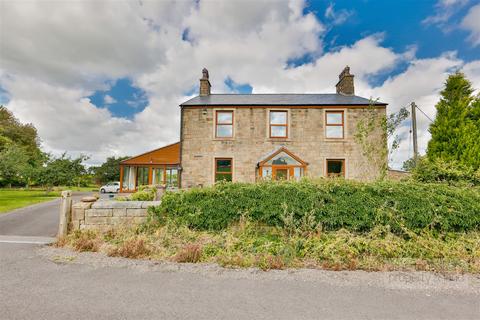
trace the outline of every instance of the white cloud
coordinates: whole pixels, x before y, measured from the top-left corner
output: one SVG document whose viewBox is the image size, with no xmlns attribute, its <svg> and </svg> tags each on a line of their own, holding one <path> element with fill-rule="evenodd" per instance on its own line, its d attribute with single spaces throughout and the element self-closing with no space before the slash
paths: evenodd
<svg viewBox="0 0 480 320">
<path fill-rule="evenodd" d="M 461 26 L 465 29 L 470 31 L 470 34 L 469 39 L 471 43 L 475 46 L 476 46 L 480 45 L 480 4 L 477 5 L 472 7 L 462 21 Z"/>
<path fill-rule="evenodd" d="M 455 13 L 467 4 L 468 4 L 469 0 L 440 0 L 435 4 L 434 14 L 425 18 L 422 23 L 426 25 L 436 25 L 441 28 L 443 32 L 448 32 L 452 30 L 455 26 L 449 23 L 449 21 Z"/>
<path fill-rule="evenodd" d="M 209 68 L 214 93 L 229 91 L 224 82 L 227 77 L 240 84 L 249 83 L 255 92 L 334 92 L 339 73 L 348 63 L 354 75 L 357 95 L 378 97 L 389 103 L 392 111 L 413 100 L 428 113 L 433 116 L 441 80 L 451 68 L 461 67 L 464 63 L 451 52 L 431 59 L 415 59 L 415 47 L 408 48 L 404 53 L 382 46 L 383 34 L 366 36 L 349 46 L 344 46 L 330 52 L 323 52 L 322 38 L 326 31 L 325 25 L 312 13 L 304 13 L 304 1 L 276 2 L 251 2 L 248 6 L 236 1 L 214 2 L 187 2 L 145 1 L 139 2 L 113 1 L 24 3 L 2 2 L 0 21 L 2 63 L 0 67 L 0 84 L 8 93 L 10 101 L 7 105 L 21 121 L 31 122 L 37 127 L 46 149 L 58 154 L 65 150 L 92 155 L 91 163 L 100 163 L 109 155 L 132 155 L 176 141 L 179 136 L 179 103 L 188 99 L 187 94 L 197 89 L 202 67 Z M 96 90 L 105 90 L 119 78 L 128 76 L 134 84 L 147 93 L 148 106 L 131 120 L 115 118 L 105 109 L 98 109 L 86 98 Z M 407 64 L 407 69 L 374 89 L 370 84 L 370 79 L 396 69 L 401 64 Z M 480 61 L 464 65 L 467 76 L 480 82 Z M 312 57 L 312 62 L 293 68 L 287 68 L 287 62 L 306 55 Z M 428 137 L 427 124 L 420 120 L 420 146 L 425 148 Z M 182 35 L 188 29 L 188 41 L 182 41 Z M 332 7 L 328 17 L 338 17 Z M 396 155 L 396 159 L 406 158 L 404 152 Z M 105 104 L 115 101 L 106 96 Z M 409 150 L 403 143 L 400 150 Z M 403 134 L 408 134 L 408 129 L 402 128 Z"/>
<path fill-rule="evenodd" d="M 338 25 L 343 23 L 349 19 L 354 13 L 354 11 L 353 10 L 349 10 L 343 9 L 339 11 L 335 11 L 334 7 L 334 3 L 330 3 L 326 10 L 324 15 L 327 19 L 331 20 L 333 25 Z"/>
<path fill-rule="evenodd" d="M 105 95 L 104 98 L 104 104 L 113 104 L 117 102 L 118 101 L 109 95 Z"/>
</svg>

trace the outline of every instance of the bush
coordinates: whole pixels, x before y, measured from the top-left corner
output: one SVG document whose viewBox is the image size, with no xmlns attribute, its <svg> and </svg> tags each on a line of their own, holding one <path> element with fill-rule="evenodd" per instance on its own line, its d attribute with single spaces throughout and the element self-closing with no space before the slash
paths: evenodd
<svg viewBox="0 0 480 320">
<path fill-rule="evenodd" d="M 138 191 L 132 194 L 130 198 L 127 198 L 127 201 L 151 201 L 155 199 L 155 196 L 157 191 L 156 187 L 152 186 L 140 186 Z"/>
<path fill-rule="evenodd" d="M 418 181 L 423 182 L 442 182 L 455 185 L 461 184 L 470 185 L 480 185 L 480 170 L 475 170 L 471 167 L 462 164 L 456 161 L 448 161 L 440 159 L 429 160 L 428 158 L 420 158 L 416 166 L 413 171 L 413 178 Z"/>
<path fill-rule="evenodd" d="M 332 230 L 346 229 L 359 232 L 370 231 L 377 225 L 390 226 L 394 233 L 403 233 L 405 229 L 417 231 L 427 228 L 439 231 L 459 231 L 478 230 L 480 226 L 480 189 L 456 187 L 441 184 L 427 184 L 415 182 L 401 182 L 385 181 L 370 183 L 364 183 L 341 180 L 303 180 L 299 182 L 263 182 L 254 184 L 234 183 L 222 183 L 212 187 L 175 192 L 168 192 L 163 196 L 161 206 L 149 208 L 151 216 L 161 223 L 167 218 L 172 218 L 178 222 L 192 228 L 204 230 L 221 230 L 245 217 L 252 221 L 271 226 L 286 228 L 293 226 L 310 226 L 315 229 Z"/>
</svg>

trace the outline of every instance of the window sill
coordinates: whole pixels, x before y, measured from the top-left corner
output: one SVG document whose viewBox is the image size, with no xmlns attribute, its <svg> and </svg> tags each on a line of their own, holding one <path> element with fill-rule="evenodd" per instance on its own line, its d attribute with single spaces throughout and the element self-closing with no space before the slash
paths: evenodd
<svg viewBox="0 0 480 320">
<path fill-rule="evenodd" d="M 324 138 L 323 141 L 326 142 L 345 142 L 348 141 L 344 138 Z"/>
<path fill-rule="evenodd" d="M 276 142 L 291 142 L 292 140 L 291 138 L 285 137 L 269 137 L 268 136 L 267 141 Z"/>
<path fill-rule="evenodd" d="M 235 138 L 234 137 L 228 138 L 222 138 L 216 137 L 211 140 L 216 141 L 235 141 Z"/>
</svg>

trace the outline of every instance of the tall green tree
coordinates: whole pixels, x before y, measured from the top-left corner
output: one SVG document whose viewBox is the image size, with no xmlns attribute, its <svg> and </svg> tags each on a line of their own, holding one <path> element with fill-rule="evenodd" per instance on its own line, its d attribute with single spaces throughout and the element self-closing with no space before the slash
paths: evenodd
<svg viewBox="0 0 480 320">
<path fill-rule="evenodd" d="M 448 77 L 446 81 L 445 86 L 441 93 L 441 100 L 436 104 L 437 114 L 436 119 L 431 125 L 429 130 L 432 136 L 427 149 L 427 155 L 430 160 L 440 159 L 448 161 L 457 161 L 463 165 L 471 166 L 476 169 L 480 167 L 480 123 L 480 98 L 473 94 L 474 90 L 469 80 L 465 78 L 464 74 L 460 72 L 456 72 Z"/>
<path fill-rule="evenodd" d="M 101 166 L 93 168 L 95 179 L 98 183 L 106 183 L 112 181 L 119 181 L 120 177 L 120 162 L 130 157 L 108 157 L 104 163 Z"/>
<path fill-rule="evenodd" d="M 41 152 L 39 145 L 40 145 L 40 140 L 38 136 L 36 128 L 31 124 L 23 124 L 19 122 L 19 120 L 14 117 L 13 113 L 3 106 L 0 106 L 0 151 L 12 144 L 14 144 L 23 147 L 30 159 L 35 159 L 40 156 Z"/>
<path fill-rule="evenodd" d="M 35 183 L 38 171 L 42 166 L 46 159 L 46 155 L 41 150 L 39 146 L 40 142 L 36 128 L 31 124 L 21 124 L 8 109 L 0 105 L 0 186 L 5 185 L 23 185 L 28 186 Z"/>
</svg>

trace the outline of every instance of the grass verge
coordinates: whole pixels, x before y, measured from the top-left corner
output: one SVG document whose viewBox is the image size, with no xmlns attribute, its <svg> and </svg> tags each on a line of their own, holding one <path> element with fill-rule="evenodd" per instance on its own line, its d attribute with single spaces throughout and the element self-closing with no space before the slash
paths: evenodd
<svg viewBox="0 0 480 320">
<path fill-rule="evenodd" d="M 6 212 L 19 208 L 46 201 L 52 200 L 60 196 L 60 192 L 55 191 L 47 193 L 43 190 L 32 190 L 10 189 L 0 189 L 0 214 Z"/>
<path fill-rule="evenodd" d="M 204 231 L 194 230 L 169 220 L 162 225 L 147 225 L 131 228 L 111 230 L 103 233 L 90 231 L 78 231 L 59 241 L 56 245 L 69 247 L 79 251 L 102 252 L 110 256 L 114 256 L 183 262 L 196 262 L 217 263 L 226 267 L 257 267 L 263 270 L 293 268 L 317 268 L 335 270 L 363 270 L 372 271 L 417 270 L 447 273 L 480 273 L 480 233 L 476 231 L 464 233 L 436 233 L 429 231 L 414 233 L 407 230 L 401 235 L 395 234 L 387 227 L 382 226 L 365 233 L 350 232 L 344 229 L 333 231 L 310 230 L 305 232 L 300 229 L 288 230 L 283 228 L 261 225 L 244 220 L 221 231 Z"/>
</svg>

